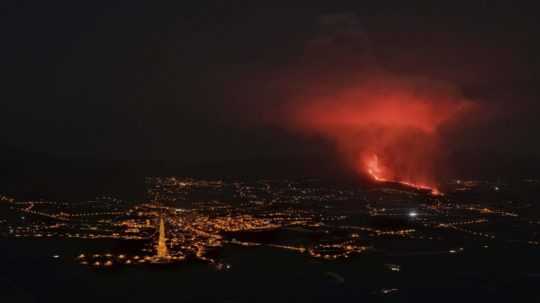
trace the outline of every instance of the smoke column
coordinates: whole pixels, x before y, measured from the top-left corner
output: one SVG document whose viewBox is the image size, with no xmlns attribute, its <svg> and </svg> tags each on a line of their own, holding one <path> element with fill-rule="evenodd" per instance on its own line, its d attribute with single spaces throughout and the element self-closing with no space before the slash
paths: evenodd
<svg viewBox="0 0 540 303">
<path fill-rule="evenodd" d="M 243 119 L 255 124 L 264 124 L 287 129 L 295 134 L 322 137 L 333 143 L 341 159 L 328 159 L 343 162 L 358 173 L 380 182 L 396 182 L 438 194 L 437 176 L 443 166 L 446 139 L 444 134 L 465 115 L 478 106 L 463 96 L 458 87 L 446 81 L 430 79 L 416 75 L 394 72 L 377 58 L 377 53 L 355 14 L 345 13 L 320 17 L 318 34 L 306 40 L 300 55 L 280 66 L 268 68 L 259 67 L 247 72 L 238 84 L 228 82 L 235 92 L 241 92 L 236 100 L 254 100 L 256 104 L 239 104 L 239 111 Z M 250 108 L 251 113 L 245 114 L 245 108 Z M 422 58 L 418 58 L 418 64 L 422 64 Z"/>
<path fill-rule="evenodd" d="M 435 168 L 441 152 L 439 143 L 441 139 L 440 128 L 445 124 L 454 121 L 471 108 L 472 103 L 461 96 L 458 91 L 446 84 L 419 80 L 400 78 L 392 75 L 380 73 L 373 78 L 352 83 L 326 96 L 306 95 L 289 103 L 287 107 L 288 125 L 291 129 L 321 135 L 335 143 L 339 153 L 347 163 L 359 173 L 366 174 L 375 180 L 396 182 L 422 189 L 430 189 L 434 195 L 440 193 L 437 187 Z"/>
</svg>

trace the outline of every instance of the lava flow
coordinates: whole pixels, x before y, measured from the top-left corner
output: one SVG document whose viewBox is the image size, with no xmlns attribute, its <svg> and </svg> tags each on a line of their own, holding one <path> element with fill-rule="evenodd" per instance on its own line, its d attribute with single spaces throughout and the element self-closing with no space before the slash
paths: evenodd
<svg viewBox="0 0 540 303">
<path fill-rule="evenodd" d="M 378 156 L 375 154 L 370 157 L 366 158 L 365 163 L 365 169 L 368 175 L 378 182 L 398 183 L 405 186 L 414 188 L 420 190 L 424 190 L 429 191 L 432 195 L 437 196 L 444 195 L 437 187 L 425 184 L 393 179 L 385 177 L 385 169 L 380 165 Z"/>
</svg>

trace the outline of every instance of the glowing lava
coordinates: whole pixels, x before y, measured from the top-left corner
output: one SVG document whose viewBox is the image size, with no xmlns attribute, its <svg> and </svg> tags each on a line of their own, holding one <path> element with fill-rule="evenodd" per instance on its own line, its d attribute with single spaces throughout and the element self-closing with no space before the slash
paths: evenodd
<svg viewBox="0 0 540 303">
<path fill-rule="evenodd" d="M 425 190 L 429 191 L 432 195 L 437 196 L 444 194 L 434 186 L 430 186 L 426 184 L 418 183 L 407 181 L 388 178 L 386 176 L 384 166 L 380 165 L 379 158 L 375 153 L 371 157 L 367 157 L 365 161 L 365 169 L 369 176 L 371 176 L 375 181 L 380 182 L 386 182 L 397 183 L 420 190 Z"/>
</svg>

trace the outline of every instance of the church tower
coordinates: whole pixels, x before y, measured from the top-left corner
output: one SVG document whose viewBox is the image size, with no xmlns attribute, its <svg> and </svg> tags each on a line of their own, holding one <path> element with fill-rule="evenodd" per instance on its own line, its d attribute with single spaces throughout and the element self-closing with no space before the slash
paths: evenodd
<svg viewBox="0 0 540 303">
<path fill-rule="evenodd" d="M 168 249 L 166 245 L 165 224 L 163 217 L 164 216 L 160 216 L 159 235 L 158 243 L 157 248 L 157 256 L 160 258 L 167 258 L 169 254 Z"/>
</svg>

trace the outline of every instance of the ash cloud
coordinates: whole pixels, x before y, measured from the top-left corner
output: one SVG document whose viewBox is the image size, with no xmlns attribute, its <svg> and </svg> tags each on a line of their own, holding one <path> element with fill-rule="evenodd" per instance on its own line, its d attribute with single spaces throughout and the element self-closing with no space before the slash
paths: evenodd
<svg viewBox="0 0 540 303">
<path fill-rule="evenodd" d="M 441 144 L 444 135 L 464 116 L 478 109 L 478 103 L 466 98 L 457 86 L 449 82 L 391 72 L 379 64 L 368 36 L 361 26 L 361 21 L 352 13 L 322 16 L 318 21 L 317 34 L 306 41 L 301 55 L 282 67 L 252 74 L 250 79 L 244 79 L 247 88 L 253 95 L 250 99 L 260 100 L 255 110 L 258 114 L 244 118 L 252 123 L 271 125 L 284 128 L 299 136 L 317 136 L 331 142 L 335 146 L 339 159 L 329 159 L 346 163 L 349 168 L 361 174 L 371 176 L 370 165 L 377 159 L 376 178 L 436 187 L 438 177 L 444 170 L 445 151 Z"/>
</svg>

